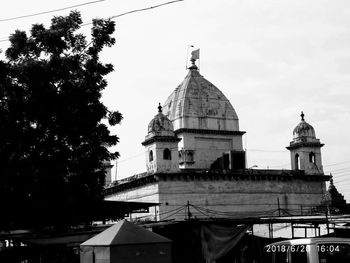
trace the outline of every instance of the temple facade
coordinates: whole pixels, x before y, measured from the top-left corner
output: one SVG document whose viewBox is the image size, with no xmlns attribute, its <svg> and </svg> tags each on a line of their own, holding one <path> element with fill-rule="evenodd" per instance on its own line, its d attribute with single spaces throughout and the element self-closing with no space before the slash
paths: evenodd
<svg viewBox="0 0 350 263">
<path fill-rule="evenodd" d="M 105 200 L 152 202 L 160 204 L 155 210 L 150 212 L 144 218 L 159 220 L 212 217 L 244 217 L 300 214 L 300 210 L 305 214 L 320 204 L 326 191 L 325 183 L 331 177 L 324 174 L 322 167 L 321 148 L 323 144 L 316 137 L 314 128 L 306 122 L 302 112 L 300 123 L 293 129 L 293 138 L 288 147 L 291 157 L 291 170 L 251 169 L 246 168 L 246 156 L 242 146 L 242 137 L 245 132 L 239 129 L 239 117 L 230 102 L 220 90 L 202 76 L 199 72 L 193 58 L 192 63 L 185 78 L 170 95 L 163 105 L 159 105 L 157 113 L 149 124 L 145 138 L 142 144 L 145 148 L 146 171 L 115 182 L 105 190 Z"/>
</svg>

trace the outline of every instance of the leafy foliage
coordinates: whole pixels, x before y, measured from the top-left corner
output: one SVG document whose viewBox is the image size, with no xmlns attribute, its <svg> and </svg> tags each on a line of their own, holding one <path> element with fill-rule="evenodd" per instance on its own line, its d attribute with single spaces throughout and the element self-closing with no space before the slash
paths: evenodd
<svg viewBox="0 0 350 263">
<path fill-rule="evenodd" d="M 107 84 L 104 77 L 113 70 L 113 65 L 100 63 L 99 54 L 104 47 L 114 45 L 115 39 L 111 36 L 114 31 L 114 21 L 97 19 L 93 21 L 91 42 L 87 43 L 85 36 L 77 32 L 82 23 L 80 12 L 71 12 L 67 17 L 53 17 L 49 29 L 40 24 L 33 25 L 29 37 L 25 32 L 17 30 L 10 38 L 11 45 L 6 51 L 6 61 L 0 61 L 0 158 L 1 165 L 0 184 L 0 198 L 5 216 L 0 219 L 2 225 L 17 224 L 24 221 L 34 226 L 53 225 L 62 225 L 76 220 L 78 208 L 87 203 L 102 199 L 102 191 L 105 177 L 104 162 L 117 158 L 119 154 L 109 152 L 108 147 L 116 145 L 118 141 L 117 135 L 111 135 L 102 119 L 107 119 L 110 125 L 117 125 L 122 119 L 121 113 L 109 111 L 100 101 L 101 93 Z"/>
</svg>

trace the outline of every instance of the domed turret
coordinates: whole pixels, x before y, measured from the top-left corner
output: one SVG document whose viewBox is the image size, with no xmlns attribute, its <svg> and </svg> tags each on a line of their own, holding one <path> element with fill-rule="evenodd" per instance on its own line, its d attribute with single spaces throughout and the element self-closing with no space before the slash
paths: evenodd
<svg viewBox="0 0 350 263">
<path fill-rule="evenodd" d="M 293 170 L 304 170 L 306 174 L 323 174 L 322 162 L 321 153 L 321 147 L 325 144 L 321 144 L 319 139 L 317 139 L 314 128 L 309 124 L 305 121 L 303 112 L 301 112 L 301 122 L 294 128 L 293 133 L 293 140 L 287 148 L 291 154 L 291 165 Z"/>
<path fill-rule="evenodd" d="M 294 139 L 302 137 L 305 137 L 316 138 L 315 131 L 313 127 L 308 123 L 304 120 L 304 114 L 302 111 L 301 116 L 301 122 L 294 128 L 293 133 L 293 137 Z"/>
<path fill-rule="evenodd" d="M 148 173 L 165 172 L 175 172 L 179 170 L 178 147 L 178 142 L 182 139 L 180 139 L 175 135 L 172 122 L 162 113 L 162 108 L 159 103 L 158 109 L 158 113 L 151 121 L 148 126 L 148 133 L 145 138 L 145 141 L 141 143 L 146 147 L 146 163 Z"/>
<path fill-rule="evenodd" d="M 151 121 L 148 126 L 148 135 L 152 136 L 156 135 L 169 136 L 174 136 L 174 130 L 172 122 L 162 113 L 162 108 L 160 104 L 160 102 L 158 108 L 158 113 Z"/>
</svg>

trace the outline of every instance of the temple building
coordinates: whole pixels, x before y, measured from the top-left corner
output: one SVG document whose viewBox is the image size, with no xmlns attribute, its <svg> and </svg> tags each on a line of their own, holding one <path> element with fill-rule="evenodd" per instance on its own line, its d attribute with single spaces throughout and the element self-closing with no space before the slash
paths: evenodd
<svg viewBox="0 0 350 263">
<path fill-rule="evenodd" d="M 293 138 L 287 148 L 291 154 L 291 170 L 251 169 L 246 168 L 246 156 L 242 144 L 242 137 L 245 132 L 239 129 L 239 119 L 234 108 L 222 92 L 200 74 L 194 58 L 185 78 L 173 91 L 163 105 L 158 105 L 158 111 L 149 124 L 145 138 L 142 144 L 145 148 L 146 171 L 115 182 L 105 190 L 105 200 L 149 202 L 160 203 L 154 211 L 149 211 L 149 218 L 153 220 L 176 219 L 181 220 L 187 217 L 199 218 L 208 217 L 236 217 L 269 216 L 283 213 L 287 215 L 300 214 L 301 209 L 305 214 L 320 204 L 326 191 L 325 183 L 331 176 L 323 174 L 321 152 L 322 143 L 316 137 L 314 128 L 306 122 L 302 112 L 300 122 L 293 131 Z M 191 208 L 191 213 L 175 213 L 184 207 Z"/>
</svg>

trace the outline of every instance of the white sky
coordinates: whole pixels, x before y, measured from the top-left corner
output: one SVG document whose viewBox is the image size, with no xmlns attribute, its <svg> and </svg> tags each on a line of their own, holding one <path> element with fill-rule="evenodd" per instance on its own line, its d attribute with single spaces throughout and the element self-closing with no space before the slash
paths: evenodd
<svg viewBox="0 0 350 263">
<path fill-rule="evenodd" d="M 201 74 L 221 90 L 231 102 L 240 119 L 240 129 L 247 132 L 244 138 L 244 145 L 247 149 L 248 166 L 258 165 L 258 168 L 290 169 L 290 155 L 285 148 L 292 139 L 292 130 L 300 121 L 300 111 L 304 111 L 306 120 L 315 128 L 317 137 L 326 145 L 322 148 L 324 171 L 333 174 L 336 187 L 350 201 L 350 89 L 350 0 L 331 1 L 319 0 L 294 1 L 290 0 L 219 0 L 187 0 L 150 10 L 131 14 L 116 19 L 116 44 L 103 52 L 102 61 L 114 64 L 116 70 L 108 76 L 109 85 L 104 93 L 103 101 L 111 109 L 120 111 L 124 116 L 122 124 L 111 129 L 121 138 L 116 148 L 121 154 L 118 165 L 118 178 L 126 177 L 146 170 L 144 149 L 141 144 L 147 132 L 147 125 L 157 112 L 158 101 L 163 103 L 185 76 L 186 55 L 188 44 L 201 49 L 200 58 Z M 82 14 L 84 23 L 90 22 L 93 17 L 105 18 L 136 9 L 145 8 L 166 2 L 159 1 L 123 0 L 115 1 L 108 0 L 77 8 Z M 0 9 L 0 19 L 8 18 L 62 8 L 83 3 L 84 0 L 43 1 L 39 0 L 25 1 L 12 0 Z M 16 29 L 28 30 L 33 23 L 39 22 L 48 25 L 53 15 L 67 15 L 69 10 L 0 23 L 0 40 L 6 39 Z M 0 41 L 0 49 L 5 50 L 9 43 Z M 86 26 L 81 30 L 89 34 L 90 26 Z"/>
</svg>

